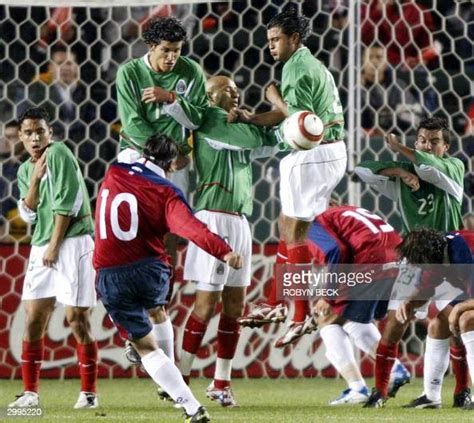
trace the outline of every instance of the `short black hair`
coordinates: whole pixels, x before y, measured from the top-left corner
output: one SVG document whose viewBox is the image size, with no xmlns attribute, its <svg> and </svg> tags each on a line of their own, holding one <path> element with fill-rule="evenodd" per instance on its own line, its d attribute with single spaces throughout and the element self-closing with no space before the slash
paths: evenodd
<svg viewBox="0 0 474 423">
<path fill-rule="evenodd" d="M 156 134 L 148 138 L 144 148 L 143 157 L 149 160 L 157 165 L 166 171 L 168 171 L 171 163 L 178 155 L 178 148 L 174 140 L 166 135 L 160 134 Z"/>
<path fill-rule="evenodd" d="M 176 42 L 186 40 L 186 31 L 181 21 L 174 17 L 160 17 L 151 21 L 148 27 L 143 33 L 143 40 L 148 45 L 158 45 L 161 41 Z"/>
<path fill-rule="evenodd" d="M 416 264 L 442 264 L 444 261 L 445 249 L 447 246 L 447 241 L 444 233 L 431 228 L 422 227 L 412 231 L 406 235 L 402 243 L 398 248 L 398 250 L 402 257 L 406 258 L 409 263 Z"/>
<path fill-rule="evenodd" d="M 4 126 L 5 129 L 8 128 L 14 127 L 18 129 L 19 129 L 19 123 L 18 121 L 13 119 L 5 123 Z"/>
<path fill-rule="evenodd" d="M 50 117 L 48 112 L 45 108 L 41 107 L 31 107 L 24 111 L 22 115 L 19 117 L 18 121 L 18 125 L 21 129 L 21 126 L 24 120 L 29 119 L 41 120 L 45 120 L 45 121 L 49 127 L 50 125 Z"/>
<path fill-rule="evenodd" d="M 446 144 L 450 144 L 450 132 L 447 120 L 443 118 L 438 116 L 433 117 L 429 117 L 422 120 L 419 124 L 416 131 L 417 136 L 420 130 L 421 129 L 434 130 L 436 131 L 441 130 L 443 139 Z"/>
<path fill-rule="evenodd" d="M 278 26 L 285 35 L 290 36 L 296 33 L 300 38 L 300 42 L 304 43 L 310 34 L 310 20 L 305 16 L 299 14 L 297 6 L 291 3 L 283 9 L 283 11 L 272 18 L 267 25 L 267 30 Z"/>
</svg>

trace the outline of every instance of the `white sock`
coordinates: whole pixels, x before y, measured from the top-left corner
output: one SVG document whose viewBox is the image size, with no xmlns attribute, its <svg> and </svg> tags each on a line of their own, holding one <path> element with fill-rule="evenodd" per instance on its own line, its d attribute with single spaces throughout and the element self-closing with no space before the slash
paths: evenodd
<svg viewBox="0 0 474 423">
<path fill-rule="evenodd" d="M 191 353 L 184 350 L 182 350 L 180 359 L 179 363 L 179 367 L 180 371 L 183 376 L 188 376 L 190 375 L 194 359 L 196 355 L 196 354 Z"/>
<path fill-rule="evenodd" d="M 142 357 L 142 365 L 155 383 L 161 386 L 171 397 L 176 402 L 182 405 L 185 409 L 188 415 L 194 415 L 200 406 L 200 403 L 196 400 L 187 384 L 184 381 L 178 369 L 165 354 L 161 349 L 159 349 Z"/>
<path fill-rule="evenodd" d="M 159 324 L 153 324 L 153 334 L 156 341 L 158 345 L 170 359 L 173 363 L 175 362 L 174 353 L 174 333 L 170 318 L 168 316 L 167 320 Z"/>
<path fill-rule="evenodd" d="M 449 365 L 449 339 L 434 339 L 428 336 L 426 339 L 426 344 L 424 358 L 424 393 L 430 401 L 441 401 L 441 390 L 444 377 Z"/>
<path fill-rule="evenodd" d="M 355 346 L 370 356 L 374 361 L 376 358 L 376 351 L 381 338 L 380 331 L 374 323 L 363 324 L 361 323 L 348 321 L 343 325 L 343 329 L 350 337 Z M 397 359 L 396 359 L 392 368 L 393 373 L 398 365 L 402 363 Z"/>
<path fill-rule="evenodd" d="M 470 331 L 462 334 L 461 333 L 461 338 L 465 346 L 466 350 L 466 358 L 468 363 L 471 380 L 472 383 L 474 383 L 474 331 Z"/>
<path fill-rule="evenodd" d="M 331 363 L 346 381 L 351 389 L 359 390 L 366 386 L 365 382 L 360 372 L 354 356 L 353 348 L 348 335 L 347 334 L 340 325 L 333 324 L 323 327 L 320 331 L 320 335 L 326 348 L 326 356 Z"/>
<path fill-rule="evenodd" d="M 217 358 L 216 362 L 216 366 L 215 370 L 214 379 L 226 381 L 230 381 L 231 379 L 232 363 L 232 359 L 229 359 Z"/>
<path fill-rule="evenodd" d="M 365 324 L 354 322 L 346 322 L 343 326 L 344 331 L 348 334 L 355 346 L 364 352 L 368 354 L 371 358 L 375 359 L 375 352 L 377 348 L 379 342 L 381 338 L 381 335 L 377 327 L 372 323 Z"/>
</svg>

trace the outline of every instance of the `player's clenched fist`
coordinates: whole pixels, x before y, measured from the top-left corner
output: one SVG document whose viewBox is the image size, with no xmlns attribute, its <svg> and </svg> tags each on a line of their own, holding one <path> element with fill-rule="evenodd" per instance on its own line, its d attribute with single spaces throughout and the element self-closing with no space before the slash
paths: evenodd
<svg viewBox="0 0 474 423">
<path fill-rule="evenodd" d="M 243 256 L 237 254 L 233 252 L 230 252 L 224 256 L 224 261 L 231 267 L 235 269 L 239 269 L 242 268 L 243 264 Z"/>
<path fill-rule="evenodd" d="M 146 103 L 156 102 L 157 103 L 172 103 L 176 98 L 175 94 L 160 87 L 148 87 L 143 90 L 142 96 L 142 100 Z"/>
</svg>

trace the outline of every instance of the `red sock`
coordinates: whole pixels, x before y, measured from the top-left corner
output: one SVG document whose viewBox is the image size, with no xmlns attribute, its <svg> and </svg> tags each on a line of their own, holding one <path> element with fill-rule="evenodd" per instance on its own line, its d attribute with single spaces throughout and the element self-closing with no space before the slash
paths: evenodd
<svg viewBox="0 0 474 423">
<path fill-rule="evenodd" d="M 44 339 L 39 339 L 41 340 L 31 342 L 23 341 L 22 346 L 22 351 L 21 360 L 22 376 L 24 387 L 24 391 L 38 392 L 39 384 L 39 374 L 44 355 Z"/>
<path fill-rule="evenodd" d="M 83 344 L 77 343 L 76 348 L 77 355 L 79 363 L 81 383 L 81 391 L 86 392 L 96 392 L 97 371 L 98 351 L 98 345 L 96 340 L 88 344 Z"/>
<path fill-rule="evenodd" d="M 277 287 L 276 278 L 274 275 L 271 281 L 271 289 L 268 296 L 267 300 L 267 304 L 275 306 L 281 303 L 281 301 L 277 300 Z M 276 262 L 277 265 L 286 263 L 288 258 L 287 253 L 286 245 L 284 240 L 280 240 L 277 251 Z"/>
<path fill-rule="evenodd" d="M 215 388 L 216 388 L 220 390 L 226 389 L 225 388 L 230 386 L 230 381 L 224 380 L 214 379 L 213 383 Z"/>
<path fill-rule="evenodd" d="M 217 357 L 224 359 L 233 359 L 235 354 L 240 335 L 240 326 L 236 318 L 229 317 L 222 313 L 221 314 L 218 327 L 217 340 Z"/>
<path fill-rule="evenodd" d="M 391 345 L 387 345 L 380 341 L 376 352 L 375 377 L 375 386 L 380 392 L 385 399 L 388 395 L 388 387 L 389 383 L 390 375 L 394 362 L 398 355 L 398 348 L 399 342 Z"/>
<path fill-rule="evenodd" d="M 294 322 L 303 322 L 308 314 L 309 316 L 310 314 L 310 309 L 308 300 L 296 300 L 294 301 L 295 305 L 295 313 L 293 319 Z"/>
<path fill-rule="evenodd" d="M 205 334 L 208 324 L 199 319 L 193 312 L 188 319 L 185 327 L 183 339 L 183 350 L 193 354 L 196 354 L 201 344 L 203 338 Z"/>
<path fill-rule="evenodd" d="M 469 371 L 468 364 L 466 358 L 466 350 L 464 345 L 457 346 L 450 346 L 450 354 L 453 371 L 455 376 L 456 384 L 454 392 L 454 396 L 458 394 L 462 391 L 469 388 Z"/>
<path fill-rule="evenodd" d="M 295 264 L 311 264 L 313 259 L 309 248 L 306 243 L 299 243 L 295 244 L 287 245 L 288 259 L 288 263 Z"/>
</svg>

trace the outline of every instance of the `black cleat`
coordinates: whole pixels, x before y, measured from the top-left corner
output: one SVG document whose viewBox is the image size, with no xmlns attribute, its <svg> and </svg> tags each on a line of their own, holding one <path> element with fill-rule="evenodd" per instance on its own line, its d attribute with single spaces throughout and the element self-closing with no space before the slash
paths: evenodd
<svg viewBox="0 0 474 423">
<path fill-rule="evenodd" d="M 387 399 L 383 397 L 379 390 L 378 389 L 374 387 L 368 400 L 367 401 L 363 406 L 363 408 L 383 408 Z"/>
<path fill-rule="evenodd" d="M 423 395 L 410 402 L 409 404 L 402 406 L 402 408 L 406 408 L 427 409 L 437 409 L 441 408 L 441 401 L 432 401 L 428 399 L 426 395 L 423 394 Z"/>
<path fill-rule="evenodd" d="M 185 423 L 203 423 L 210 422 L 210 417 L 207 411 L 204 406 L 200 406 L 195 414 L 192 416 L 185 414 Z"/>
<path fill-rule="evenodd" d="M 164 401 L 173 401 L 173 400 L 169 394 L 162 388 L 159 386 L 157 386 L 157 393 L 159 398 Z"/>
<path fill-rule="evenodd" d="M 465 408 L 470 405 L 472 404 L 471 391 L 468 387 L 457 394 L 453 396 L 453 408 Z"/>
</svg>

